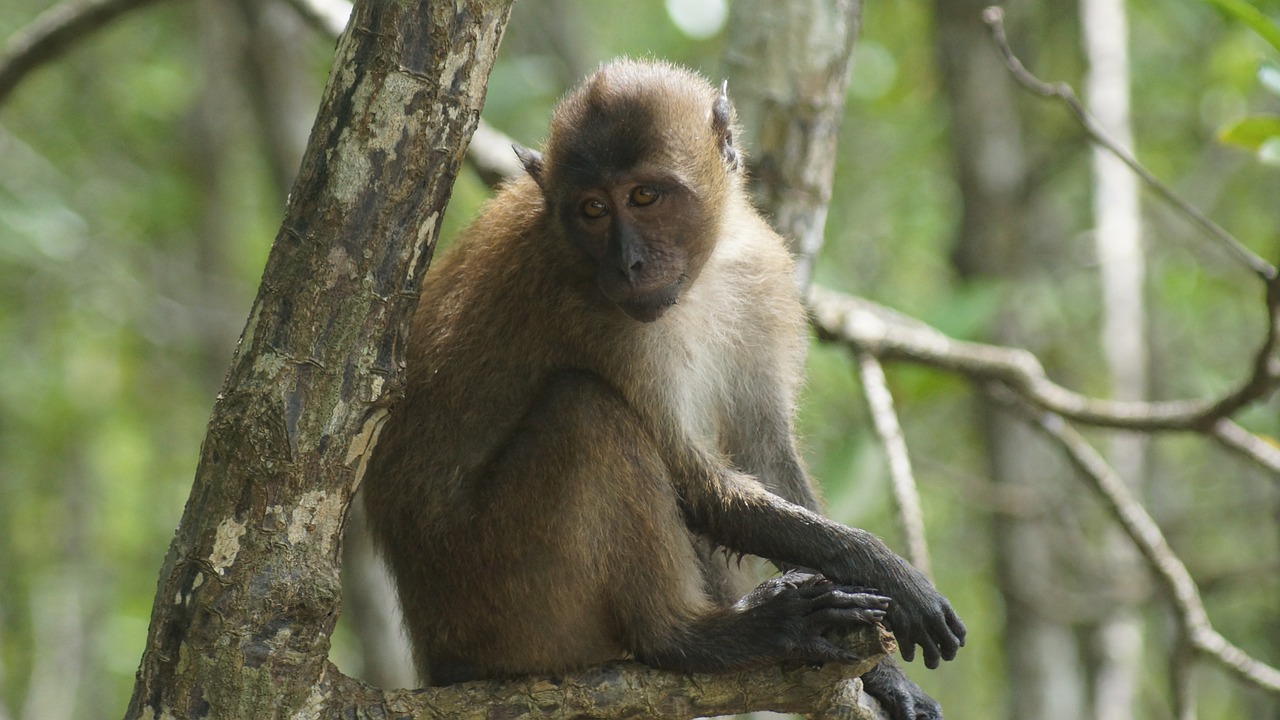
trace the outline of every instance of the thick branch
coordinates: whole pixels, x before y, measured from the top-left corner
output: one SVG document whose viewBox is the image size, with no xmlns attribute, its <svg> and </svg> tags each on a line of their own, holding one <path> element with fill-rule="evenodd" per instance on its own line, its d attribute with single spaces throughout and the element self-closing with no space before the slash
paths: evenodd
<svg viewBox="0 0 1280 720">
<path fill-rule="evenodd" d="M 56 59 L 84 37 L 105 26 L 122 14 L 147 4 L 153 0 L 71 0 L 54 6 L 37 17 L 33 22 L 10 37 L 0 58 L 0 105 L 4 104 L 15 88 L 29 73 L 41 65 Z"/>
<path fill-rule="evenodd" d="M 868 659 L 852 666 L 827 665 L 819 668 L 774 666 L 733 674 L 691 674 L 660 671 L 635 663 L 608 664 L 568 676 L 527 678 L 515 681 L 482 681 L 421 690 L 379 690 L 345 677 L 331 667 L 327 676 L 334 689 L 334 704 L 329 710 L 345 718 L 354 707 L 367 717 L 411 717 L 417 720 L 485 720 L 489 718 L 559 720 L 588 717 L 604 720 L 644 717 L 656 720 L 674 720 L 768 710 L 830 718 L 869 718 L 866 709 L 851 700 L 859 683 L 854 679 L 897 648 L 891 636 L 876 626 L 847 638 L 846 646 Z"/>
</svg>

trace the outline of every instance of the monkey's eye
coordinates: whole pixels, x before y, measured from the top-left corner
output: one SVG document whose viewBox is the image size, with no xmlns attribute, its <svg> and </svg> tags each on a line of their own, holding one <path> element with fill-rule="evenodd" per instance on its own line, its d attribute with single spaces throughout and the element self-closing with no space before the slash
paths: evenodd
<svg viewBox="0 0 1280 720">
<path fill-rule="evenodd" d="M 581 207 L 581 212 L 584 217 L 591 219 L 598 219 L 603 217 L 608 214 L 608 209 L 606 205 L 598 200 L 591 199 L 584 202 Z"/>
<path fill-rule="evenodd" d="M 659 191 L 653 188 L 645 186 L 639 186 L 632 190 L 629 196 L 630 203 L 636 206 L 643 207 L 653 204 L 659 197 Z"/>
</svg>

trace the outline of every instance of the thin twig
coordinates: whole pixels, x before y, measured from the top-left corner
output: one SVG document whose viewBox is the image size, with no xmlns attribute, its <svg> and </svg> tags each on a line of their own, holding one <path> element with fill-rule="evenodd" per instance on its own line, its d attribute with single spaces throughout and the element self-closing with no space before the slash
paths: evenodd
<svg viewBox="0 0 1280 720">
<path fill-rule="evenodd" d="M 1175 607 L 1180 625 L 1187 640 L 1195 650 L 1211 659 L 1241 679 L 1271 693 L 1280 695 L 1280 670 L 1256 659 L 1228 641 L 1212 627 L 1196 584 L 1186 567 L 1173 551 L 1156 523 L 1132 494 L 1125 483 L 1095 448 L 1059 415 L 1037 409 L 1007 390 L 997 386 L 989 388 L 993 397 L 1026 418 L 1030 424 L 1060 445 L 1071 463 L 1088 483 L 1151 566 Z"/>
<path fill-rule="evenodd" d="M 1273 442 L 1251 433 L 1229 419 L 1223 419 L 1216 423 L 1210 431 L 1211 436 L 1224 447 L 1280 475 L 1280 447 Z"/>
<path fill-rule="evenodd" d="M 1041 97 L 1061 99 L 1076 117 L 1092 140 L 1106 149 L 1123 162 L 1145 182 L 1155 193 L 1217 240 L 1235 257 L 1268 284 L 1277 278 L 1276 268 L 1248 249 L 1245 245 L 1191 204 L 1184 200 L 1137 161 L 1133 154 L 1112 139 L 1080 101 L 1071 87 L 1065 83 L 1047 83 L 1032 74 L 1013 52 L 1008 42 L 1003 25 L 1003 9 L 994 6 L 985 9 L 983 16 L 1011 74 L 1027 89 Z"/>
<path fill-rule="evenodd" d="M 907 446 L 894 406 L 894 402 L 882 367 L 874 355 L 861 351 L 857 356 L 860 377 L 876 431 L 887 456 L 900 523 L 906 544 L 908 560 L 926 576 L 932 576 L 920 497 L 912 469 Z"/>
<path fill-rule="evenodd" d="M 49 8 L 28 25 L 10 36 L 0 57 L 0 106 L 6 101 L 16 87 L 31 71 L 63 54 L 77 41 L 103 27 L 122 14 L 147 4 L 153 0 L 71 0 Z"/>
</svg>

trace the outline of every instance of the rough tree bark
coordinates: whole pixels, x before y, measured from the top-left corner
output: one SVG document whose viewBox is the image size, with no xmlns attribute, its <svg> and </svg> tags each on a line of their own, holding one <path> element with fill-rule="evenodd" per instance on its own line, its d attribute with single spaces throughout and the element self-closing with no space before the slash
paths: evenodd
<svg viewBox="0 0 1280 720">
<path fill-rule="evenodd" d="M 399 372 L 403 336 L 454 179 L 483 102 L 487 78 L 512 0 L 462 0 L 450 3 L 419 2 L 359 3 L 342 38 L 299 176 L 238 349 L 211 418 L 191 496 L 161 571 L 146 648 L 126 717 L 212 716 L 222 718 L 322 717 L 334 712 L 328 652 L 329 636 L 339 608 L 339 533 Z"/>
</svg>

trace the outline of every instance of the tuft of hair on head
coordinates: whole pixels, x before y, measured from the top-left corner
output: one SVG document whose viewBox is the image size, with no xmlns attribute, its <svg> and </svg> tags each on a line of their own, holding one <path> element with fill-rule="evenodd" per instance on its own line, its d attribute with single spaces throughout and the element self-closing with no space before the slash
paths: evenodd
<svg viewBox="0 0 1280 720">
<path fill-rule="evenodd" d="M 705 77 L 693 71 L 661 60 L 637 60 L 623 57 L 606 63 L 563 98 L 553 115 L 541 170 L 554 177 L 603 175 L 631 170 L 640 161 L 682 170 L 706 183 L 721 184 L 716 175 L 732 184 L 741 173 L 741 155 L 735 144 L 736 130 L 735 114 L 727 94 L 727 85 L 713 86 Z"/>
</svg>

